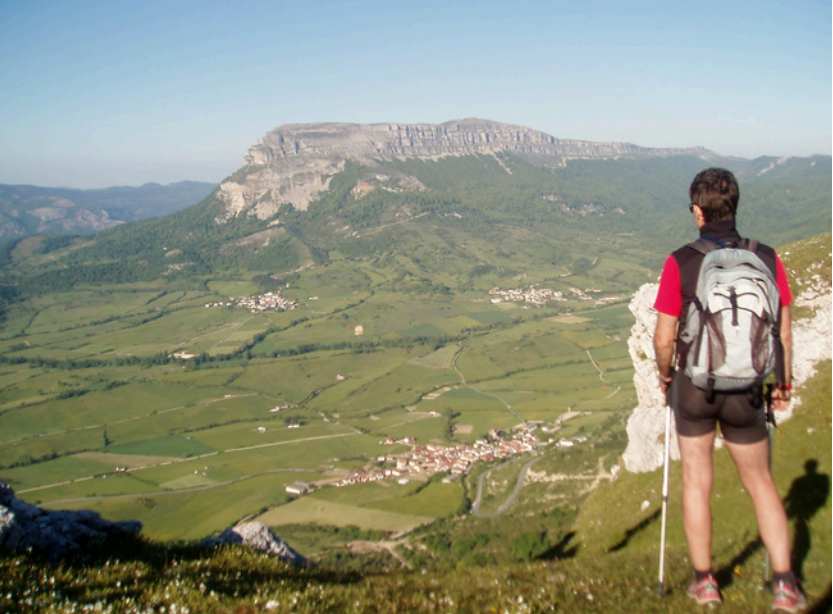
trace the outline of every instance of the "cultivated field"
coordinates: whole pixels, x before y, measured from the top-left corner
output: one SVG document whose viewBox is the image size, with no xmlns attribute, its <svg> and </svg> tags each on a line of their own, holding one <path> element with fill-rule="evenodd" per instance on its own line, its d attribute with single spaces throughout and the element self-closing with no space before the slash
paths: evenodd
<svg viewBox="0 0 833 614">
<path fill-rule="evenodd" d="M 635 400 L 626 343 L 631 316 L 623 303 L 610 306 L 577 300 L 529 310 L 516 303 L 493 304 L 480 295 L 416 296 L 367 288 L 380 277 L 336 266 L 310 273 L 282 292 L 299 303 L 293 311 L 259 313 L 205 304 L 257 293 L 257 284 L 242 280 L 207 280 L 198 287 L 176 290 L 152 284 L 77 289 L 72 292 L 33 298 L 12 308 L 0 336 L 0 475 L 21 497 L 51 508 L 89 508 L 111 519 L 141 519 L 149 537 L 195 539 L 217 532 L 238 520 L 255 515 L 272 524 L 318 523 L 400 531 L 458 513 L 466 497 L 464 483 L 384 482 L 337 488 L 328 485 L 353 470 L 392 467 L 397 456 L 409 452 L 408 436 L 418 444 L 474 444 L 494 428 L 509 433 L 523 424 L 539 426 L 538 441 L 583 435 L 590 438 L 604 421 L 630 410 Z M 286 492 L 286 486 L 300 481 L 322 487 L 296 500 Z M 197 359 L 172 359 L 173 352 L 196 355 Z M 572 417 L 558 429 L 555 422 L 568 411 Z"/>
</svg>

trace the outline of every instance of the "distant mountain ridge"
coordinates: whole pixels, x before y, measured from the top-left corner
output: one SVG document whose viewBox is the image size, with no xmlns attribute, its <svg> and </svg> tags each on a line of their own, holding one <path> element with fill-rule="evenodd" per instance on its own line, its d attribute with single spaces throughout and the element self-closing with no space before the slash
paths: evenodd
<svg viewBox="0 0 833 614">
<path fill-rule="evenodd" d="M 227 207 L 221 221 L 246 212 L 262 219 L 270 218 L 286 203 L 302 211 L 323 192 L 327 190 L 332 176 L 341 171 L 348 160 L 370 166 L 386 161 L 410 159 L 435 160 L 450 156 L 493 155 L 504 152 L 535 159 L 538 165 L 546 167 L 563 167 L 568 160 L 691 155 L 712 159 L 718 155 L 705 149 L 648 148 L 628 143 L 596 142 L 559 138 L 530 128 L 487 120 L 469 118 L 436 125 L 387 123 L 372 124 L 324 123 L 284 125 L 271 131 L 246 153 L 244 167 L 220 186 L 219 197 Z M 414 182 L 403 177 L 402 188 L 414 188 Z"/>
<path fill-rule="evenodd" d="M 388 124 L 316 124 L 285 126 L 267 133 L 249 152 L 244 165 L 198 203 L 163 216 L 118 225 L 88 237 L 24 237 L 6 242 L 0 252 L 0 271 L 7 292 L 21 296 L 69 288 L 78 283 L 119 283 L 159 279 L 182 280 L 207 275 L 256 276 L 259 280 L 278 279 L 345 260 L 387 267 L 391 288 L 423 292 L 466 291 L 479 284 L 494 285 L 534 270 L 559 270 L 584 275 L 589 288 L 603 285 L 612 292 L 631 292 L 651 277 L 662 256 L 690 237 L 687 189 L 692 177 L 706 166 L 726 166 L 738 175 L 743 193 L 739 219 L 743 233 L 776 246 L 830 229 L 831 157 L 742 159 L 723 157 L 707 150 L 650 149 L 628 144 L 560 140 L 539 131 L 481 120 L 465 120 L 439 126 Z"/>
<path fill-rule="evenodd" d="M 89 234 L 128 222 L 166 215 L 193 205 L 205 198 L 217 185 L 212 183 L 188 181 L 182 181 L 166 185 L 147 183 L 138 187 L 121 186 L 96 189 L 53 188 L 27 185 L 0 185 L 0 239 L 18 238 L 34 234 Z"/>
</svg>

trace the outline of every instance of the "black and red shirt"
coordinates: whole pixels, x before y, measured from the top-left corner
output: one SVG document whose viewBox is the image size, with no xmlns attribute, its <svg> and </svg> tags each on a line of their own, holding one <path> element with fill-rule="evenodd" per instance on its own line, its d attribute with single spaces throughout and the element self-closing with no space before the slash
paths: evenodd
<svg viewBox="0 0 833 614">
<path fill-rule="evenodd" d="M 657 311 L 680 319 L 678 333 L 684 329 L 686 316 L 689 305 L 695 297 L 698 277 L 704 254 L 690 246 L 683 246 L 672 253 L 665 262 L 660 280 L 658 295 L 654 307 Z M 784 268 L 775 250 L 765 244 L 759 244 L 756 253 L 769 268 L 775 277 L 779 291 L 782 307 L 791 304 L 793 298 Z M 700 230 L 700 237 L 717 239 L 729 247 L 735 247 L 742 240 L 735 227 L 735 219 L 706 223 Z"/>
</svg>

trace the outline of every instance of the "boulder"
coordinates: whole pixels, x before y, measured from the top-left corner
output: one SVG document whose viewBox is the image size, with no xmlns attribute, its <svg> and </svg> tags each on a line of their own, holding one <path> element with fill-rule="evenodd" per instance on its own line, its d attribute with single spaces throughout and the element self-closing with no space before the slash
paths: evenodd
<svg viewBox="0 0 833 614">
<path fill-rule="evenodd" d="M 64 510 L 54 511 L 42 509 L 16 498 L 13 489 L 0 481 L 0 548 L 7 550 L 24 549 L 37 551 L 52 558 L 58 558 L 92 544 L 100 544 L 112 537 L 139 534 L 143 525 L 137 521 L 126 521 L 114 522 L 103 519 L 98 513 L 90 510 L 80 510 L 76 511 Z"/>
<path fill-rule="evenodd" d="M 281 558 L 294 566 L 309 567 L 309 561 L 290 547 L 278 537 L 265 525 L 259 522 L 244 522 L 225 530 L 219 537 L 209 538 L 203 541 L 203 545 L 210 547 L 215 547 L 226 544 L 242 544 L 264 553 Z"/>
</svg>

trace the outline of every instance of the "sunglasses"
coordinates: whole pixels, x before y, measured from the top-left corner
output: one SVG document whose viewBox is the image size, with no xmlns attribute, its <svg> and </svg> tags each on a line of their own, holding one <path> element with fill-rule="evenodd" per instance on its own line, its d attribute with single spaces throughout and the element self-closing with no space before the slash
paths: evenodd
<svg viewBox="0 0 833 614">
<path fill-rule="evenodd" d="M 696 203 L 689 203 L 688 207 L 690 213 L 693 213 L 693 207 L 698 205 Z"/>
</svg>

